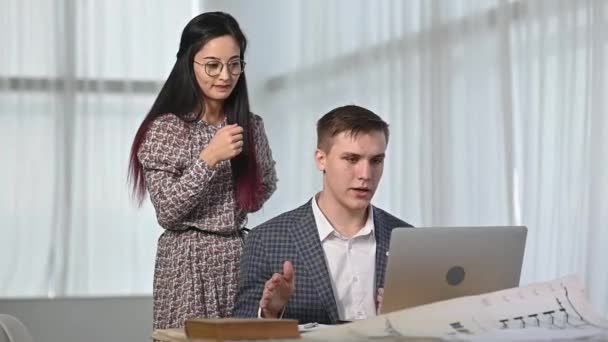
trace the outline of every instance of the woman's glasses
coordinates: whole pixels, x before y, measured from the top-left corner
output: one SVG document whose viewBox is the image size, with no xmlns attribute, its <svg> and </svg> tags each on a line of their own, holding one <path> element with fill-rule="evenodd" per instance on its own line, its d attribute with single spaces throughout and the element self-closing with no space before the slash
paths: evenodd
<svg viewBox="0 0 608 342">
<path fill-rule="evenodd" d="M 242 60 L 238 59 L 236 60 L 232 60 L 225 63 L 220 62 L 222 61 L 214 60 L 208 61 L 204 63 L 201 63 L 195 60 L 194 59 L 194 63 L 203 66 L 206 74 L 211 77 L 217 77 L 222 71 L 225 65 L 228 71 L 231 75 L 236 76 L 240 75 L 244 70 L 246 63 Z"/>
</svg>

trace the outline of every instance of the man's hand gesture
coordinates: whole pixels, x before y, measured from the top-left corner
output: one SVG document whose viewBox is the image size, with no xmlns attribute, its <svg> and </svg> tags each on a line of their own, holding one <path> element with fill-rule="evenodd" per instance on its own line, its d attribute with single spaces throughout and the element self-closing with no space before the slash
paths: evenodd
<svg viewBox="0 0 608 342">
<path fill-rule="evenodd" d="M 265 284 L 263 295 L 260 301 L 261 315 L 264 318 L 279 318 L 279 316 L 295 289 L 294 267 L 290 261 L 285 261 L 283 265 L 283 270 L 282 274 L 278 273 L 274 273 L 273 275 Z"/>
</svg>

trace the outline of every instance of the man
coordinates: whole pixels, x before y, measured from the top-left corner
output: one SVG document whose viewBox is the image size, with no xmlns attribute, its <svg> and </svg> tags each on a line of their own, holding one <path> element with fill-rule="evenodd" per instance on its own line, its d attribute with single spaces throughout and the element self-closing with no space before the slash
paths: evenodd
<svg viewBox="0 0 608 342">
<path fill-rule="evenodd" d="M 350 105 L 333 109 L 319 120 L 317 126 L 318 143 L 315 158 L 318 169 L 323 172 L 323 190 L 302 206 L 265 222 L 249 233 L 241 260 L 239 292 L 234 312 L 236 317 L 295 318 L 301 323 L 314 322 L 334 325 L 340 321 L 362 319 L 376 315 L 382 300 L 382 289 L 391 230 L 396 227 L 411 227 L 407 223 L 370 204 L 382 176 L 386 149 L 389 135 L 388 126 L 380 117 L 365 108 Z"/>
</svg>

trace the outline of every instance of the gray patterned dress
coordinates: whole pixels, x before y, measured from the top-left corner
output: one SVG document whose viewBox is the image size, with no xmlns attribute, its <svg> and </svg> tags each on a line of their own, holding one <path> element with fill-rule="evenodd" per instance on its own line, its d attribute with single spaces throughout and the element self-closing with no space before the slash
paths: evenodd
<svg viewBox="0 0 608 342">
<path fill-rule="evenodd" d="M 138 157 L 143 167 L 146 184 L 160 224 L 165 230 L 159 238 L 154 278 L 154 329 L 161 329 L 183 326 L 185 319 L 206 317 L 213 318 L 231 316 L 238 284 L 238 270 L 242 246 L 240 237 L 234 232 L 245 224 L 247 214 L 238 207 L 235 202 L 232 174 L 229 161 L 222 161 L 212 168 L 199 158 L 199 154 L 208 144 L 219 128 L 225 126 L 225 121 L 216 127 L 201 120 L 189 124 L 171 113 L 160 117 L 153 122 L 138 153 Z M 272 157 L 262 120 L 258 115 L 252 115 L 251 120 L 257 160 L 261 174 L 264 193 L 263 200 L 267 200 L 276 188 L 275 162 Z"/>
</svg>

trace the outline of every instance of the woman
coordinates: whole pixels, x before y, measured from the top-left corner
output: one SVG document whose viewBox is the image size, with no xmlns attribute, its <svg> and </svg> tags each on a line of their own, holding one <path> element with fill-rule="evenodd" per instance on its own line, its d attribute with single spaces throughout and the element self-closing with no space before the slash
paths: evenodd
<svg viewBox="0 0 608 342">
<path fill-rule="evenodd" d="M 241 252 L 240 228 L 244 227 L 247 213 L 257 211 L 276 189 L 276 174 L 262 119 L 250 112 L 244 68 L 246 40 L 235 19 L 226 13 L 213 12 L 202 14 L 191 20 L 183 31 L 175 65 L 148 114 L 143 121 L 135 137 L 131 151 L 129 173 L 134 193 L 141 204 L 147 190 L 155 208 L 159 224 L 166 229 L 159 238 L 154 279 L 154 329 L 181 327 L 187 318 L 206 318 L 227 317 L 231 315 L 237 288 L 239 259 Z"/>
</svg>

